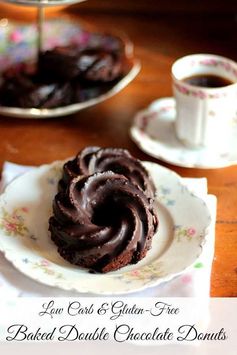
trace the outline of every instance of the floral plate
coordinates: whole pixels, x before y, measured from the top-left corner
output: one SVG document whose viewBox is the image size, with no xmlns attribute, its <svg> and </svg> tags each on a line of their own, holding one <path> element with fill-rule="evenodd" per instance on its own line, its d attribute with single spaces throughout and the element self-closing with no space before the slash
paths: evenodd
<svg viewBox="0 0 237 355">
<path fill-rule="evenodd" d="M 186 269 L 194 263 L 200 255 L 211 218 L 206 204 L 187 189 L 182 183 L 180 177 L 170 170 L 153 163 L 143 162 L 145 166 L 151 175 L 156 185 L 159 219 L 160 223 L 158 233 L 154 236 L 151 249 L 145 258 L 135 265 L 130 265 L 119 270 L 105 274 L 93 274 L 82 268 L 73 266 L 60 257 L 54 244 L 51 240 L 48 230 L 48 220 L 52 213 L 52 200 L 57 190 L 57 185 L 62 172 L 62 162 L 56 162 L 49 165 L 44 165 L 25 174 L 13 181 L 6 189 L 0 200 L 0 249 L 8 260 L 20 271 L 31 278 L 45 284 L 58 287 L 65 290 L 72 290 L 84 293 L 88 292 L 96 294 L 108 294 L 112 295 L 137 291 L 169 280 Z"/>
<path fill-rule="evenodd" d="M 59 19 L 52 19 L 45 21 L 43 28 L 44 42 L 44 50 L 48 50 L 58 46 L 65 46 L 70 44 L 77 45 L 83 48 L 87 46 L 98 47 L 102 46 L 112 50 L 122 42 L 124 47 L 125 52 L 124 69 L 125 73 L 123 77 L 101 91 L 97 92 L 97 87 L 90 98 L 80 102 L 55 108 L 41 108 L 25 108 L 0 106 L 0 114 L 13 117 L 35 119 L 39 119 L 69 115 L 102 102 L 116 94 L 127 86 L 136 76 L 140 70 L 140 62 L 133 57 L 133 44 L 123 35 L 117 35 L 100 33 L 89 25 L 81 26 L 76 19 L 68 16 L 63 16 Z M 36 44 L 37 36 L 37 30 L 35 25 L 12 23 L 5 19 L 0 20 L 0 67 L 2 71 L 14 64 L 35 58 L 37 54 L 37 48 Z"/>
<path fill-rule="evenodd" d="M 193 149 L 186 146 L 179 140 L 175 136 L 174 124 L 175 118 L 175 99 L 170 97 L 171 98 L 163 98 L 156 100 L 145 110 L 138 112 L 134 120 L 130 133 L 133 140 L 142 150 L 151 156 L 175 165 L 190 168 L 196 168 L 209 169 L 220 168 L 237 164 L 237 142 L 236 138 L 237 134 L 237 117 L 233 117 L 232 122 L 232 133 L 227 147 L 218 149 L 204 148 L 206 147 Z"/>
</svg>

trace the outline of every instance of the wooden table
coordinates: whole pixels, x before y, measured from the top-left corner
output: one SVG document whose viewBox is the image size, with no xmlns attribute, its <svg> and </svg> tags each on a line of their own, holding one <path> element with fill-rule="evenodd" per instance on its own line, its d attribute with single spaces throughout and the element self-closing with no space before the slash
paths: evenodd
<svg viewBox="0 0 237 355">
<path fill-rule="evenodd" d="M 165 15 L 148 16 L 138 15 L 125 15 L 82 12 L 80 18 L 102 27 L 122 29 L 131 38 L 135 45 L 136 55 L 142 62 L 142 70 L 138 77 L 122 92 L 109 100 L 92 108 L 80 112 L 72 116 L 59 119 L 41 120 L 22 120 L 0 117 L 0 151 L 1 165 L 6 160 L 22 164 L 38 165 L 69 157 L 85 146 L 92 145 L 121 147 L 128 148 L 137 158 L 155 160 L 140 151 L 130 139 L 128 132 L 135 112 L 145 107 L 153 100 L 159 97 L 172 95 L 170 73 L 171 64 L 177 58 L 190 53 L 208 52 L 227 56 L 237 60 L 237 54 L 235 45 L 237 24 L 234 15 L 225 15 L 207 16 L 195 14 L 187 16 Z M 208 177 L 209 192 L 216 195 L 218 199 L 218 205 L 216 231 L 216 244 L 211 285 L 211 295 L 219 297 L 237 296 L 237 170 L 237 166 L 213 170 L 202 170 L 181 168 L 156 161 L 168 167 L 184 177 Z"/>
</svg>

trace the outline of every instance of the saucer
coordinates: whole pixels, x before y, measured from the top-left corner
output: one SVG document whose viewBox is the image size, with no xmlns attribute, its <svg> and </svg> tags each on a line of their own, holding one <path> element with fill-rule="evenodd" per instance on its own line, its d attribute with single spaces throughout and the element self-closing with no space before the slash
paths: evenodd
<svg viewBox="0 0 237 355">
<path fill-rule="evenodd" d="M 237 118 L 233 119 L 233 127 L 228 149 L 220 150 L 202 147 L 203 148 L 189 148 L 176 138 L 174 126 L 175 116 L 175 99 L 170 97 L 171 98 L 163 98 L 156 100 L 146 109 L 137 113 L 130 131 L 131 137 L 136 144 L 145 152 L 151 156 L 177 166 L 192 168 L 212 169 L 225 167 L 237 164 Z"/>
</svg>

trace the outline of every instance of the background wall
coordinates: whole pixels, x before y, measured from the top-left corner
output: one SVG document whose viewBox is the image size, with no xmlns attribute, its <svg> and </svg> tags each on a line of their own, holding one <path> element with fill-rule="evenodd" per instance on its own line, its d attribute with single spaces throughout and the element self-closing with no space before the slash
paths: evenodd
<svg viewBox="0 0 237 355">
<path fill-rule="evenodd" d="M 89 9 L 97 12 L 102 11 L 108 11 L 106 12 L 114 11 L 122 13 L 128 12 L 145 13 L 151 12 L 156 13 L 166 13 L 164 12 L 173 13 L 171 12 L 179 13 L 177 12 L 184 13 L 199 13 L 204 11 L 211 13 L 230 13 L 237 12 L 237 0 L 226 0 L 222 1 L 218 0 L 89 0 L 74 6 L 78 7 L 82 11 Z"/>
</svg>

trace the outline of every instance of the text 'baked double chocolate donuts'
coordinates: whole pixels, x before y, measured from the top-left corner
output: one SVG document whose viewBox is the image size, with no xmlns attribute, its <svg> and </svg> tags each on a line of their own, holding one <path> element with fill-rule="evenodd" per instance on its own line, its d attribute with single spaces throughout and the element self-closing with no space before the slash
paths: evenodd
<svg viewBox="0 0 237 355">
<path fill-rule="evenodd" d="M 61 256 L 71 263 L 100 272 L 106 272 L 118 269 L 132 263 L 136 263 L 144 257 L 151 246 L 152 238 L 158 227 L 157 213 L 154 204 L 154 187 L 146 171 L 139 161 L 132 157 L 129 152 L 121 149 L 90 147 L 85 149 L 74 159 L 65 164 L 63 170 L 63 177 L 59 184 L 59 192 L 55 197 L 53 204 L 53 215 L 50 219 L 49 224 L 52 239 L 57 246 Z"/>
</svg>

